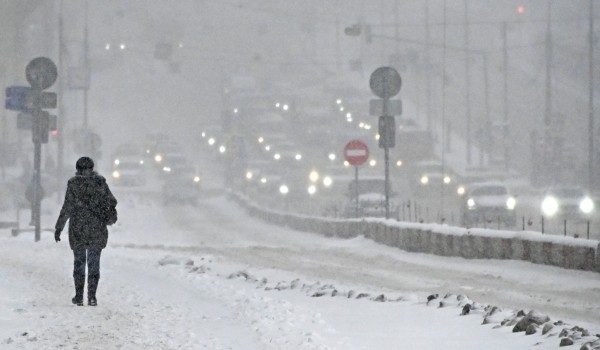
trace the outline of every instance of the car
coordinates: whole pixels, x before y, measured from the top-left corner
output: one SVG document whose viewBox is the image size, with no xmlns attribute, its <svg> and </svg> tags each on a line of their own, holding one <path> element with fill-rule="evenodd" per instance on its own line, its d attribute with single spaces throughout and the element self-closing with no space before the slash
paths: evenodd
<svg viewBox="0 0 600 350">
<path fill-rule="evenodd" d="M 174 156 L 178 156 L 182 154 L 182 147 L 176 142 L 170 141 L 166 141 L 163 143 L 157 144 L 150 155 L 157 169 L 164 171 L 165 164 L 165 160 Z"/>
<path fill-rule="evenodd" d="M 161 145 L 168 143 L 170 139 L 168 135 L 164 133 L 152 133 L 146 135 L 145 140 L 145 148 L 144 152 L 148 158 L 153 158 L 156 154 Z"/>
<path fill-rule="evenodd" d="M 347 195 L 349 199 L 343 210 L 344 217 L 386 217 L 386 208 L 385 203 L 386 199 L 385 178 L 377 176 L 374 177 L 367 177 L 359 178 L 357 183 L 355 179 L 348 184 L 348 188 Z M 398 206 L 395 200 L 391 199 L 389 205 L 389 213 L 393 214 L 398 212 Z M 390 199 L 397 195 L 392 191 L 390 183 L 389 193 Z"/>
<path fill-rule="evenodd" d="M 434 195 L 438 193 L 442 190 L 449 190 L 455 179 L 448 167 L 443 165 L 441 161 L 435 160 L 416 161 L 412 167 L 411 184 L 414 193 L 420 195 Z"/>
<path fill-rule="evenodd" d="M 111 172 L 112 180 L 115 185 L 130 186 L 143 186 L 146 182 L 146 168 L 143 155 L 141 148 L 133 144 L 121 144 L 116 147 L 112 155 L 112 170 Z"/>
<path fill-rule="evenodd" d="M 191 167 L 187 158 L 185 155 L 178 153 L 171 153 L 169 154 L 165 154 L 161 161 L 162 169 L 163 173 L 169 175 L 177 173 L 184 173 L 192 168 Z"/>
<path fill-rule="evenodd" d="M 567 219 L 588 219 L 595 213 L 595 203 L 585 190 L 577 186 L 556 186 L 547 189 L 544 193 L 541 205 L 542 214 L 546 217 L 553 218 L 557 217 Z"/>
<path fill-rule="evenodd" d="M 516 225 L 516 215 L 515 213 L 516 201 L 515 197 L 510 194 L 506 185 L 501 182 L 483 182 L 471 184 L 468 188 L 462 206 L 462 212 L 463 224 L 468 227 L 473 225 L 490 223 L 495 222 L 504 224 L 507 227 L 512 227 Z"/>
<path fill-rule="evenodd" d="M 191 175 L 187 173 L 175 173 L 165 179 L 162 188 L 162 200 L 165 205 L 176 204 L 186 204 L 197 205 L 198 203 L 201 188 L 200 183 L 200 177 L 197 175 Z"/>
</svg>

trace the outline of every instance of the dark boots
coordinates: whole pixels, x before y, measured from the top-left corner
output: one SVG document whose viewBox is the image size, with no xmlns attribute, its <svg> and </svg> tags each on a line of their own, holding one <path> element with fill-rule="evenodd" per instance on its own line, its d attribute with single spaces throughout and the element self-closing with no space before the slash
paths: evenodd
<svg viewBox="0 0 600 350">
<path fill-rule="evenodd" d="M 75 275 L 74 274 L 75 292 L 75 297 L 72 298 L 72 303 L 77 305 L 79 306 L 83 306 L 83 294 L 84 290 L 85 276 Z"/>
<path fill-rule="evenodd" d="M 88 275 L 88 305 L 93 306 L 97 306 L 96 292 L 98 284 L 99 279 L 99 275 Z"/>
</svg>

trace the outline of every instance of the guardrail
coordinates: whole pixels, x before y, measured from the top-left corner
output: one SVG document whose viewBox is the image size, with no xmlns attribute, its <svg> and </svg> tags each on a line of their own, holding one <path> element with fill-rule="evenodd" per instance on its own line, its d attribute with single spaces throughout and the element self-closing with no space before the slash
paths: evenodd
<svg viewBox="0 0 600 350">
<path fill-rule="evenodd" d="M 294 214 L 262 208 L 245 196 L 235 193 L 230 193 L 230 198 L 246 209 L 250 215 L 275 224 L 298 230 L 317 233 L 327 236 L 343 238 L 353 238 L 361 235 L 378 243 L 412 252 L 419 252 L 445 256 L 455 256 L 470 259 L 504 259 L 528 261 L 533 263 L 557 266 L 565 268 L 600 272 L 600 241 L 553 235 L 543 235 L 538 232 L 524 231 L 509 231 L 473 228 L 470 229 L 439 224 L 428 224 L 404 222 L 375 218 L 351 219 L 337 219 Z"/>
</svg>

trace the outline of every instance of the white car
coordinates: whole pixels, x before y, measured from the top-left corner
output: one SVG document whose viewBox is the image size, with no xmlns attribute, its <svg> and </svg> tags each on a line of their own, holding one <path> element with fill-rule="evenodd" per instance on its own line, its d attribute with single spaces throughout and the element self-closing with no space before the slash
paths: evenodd
<svg viewBox="0 0 600 350">
<path fill-rule="evenodd" d="M 500 182 L 482 182 L 472 184 L 468 186 L 462 208 L 463 224 L 467 226 L 497 222 L 503 223 L 506 226 L 511 227 L 516 225 L 516 216 L 515 211 L 516 203 L 516 199 L 510 194 L 506 185 Z"/>
<path fill-rule="evenodd" d="M 585 219 L 590 217 L 595 211 L 595 204 L 591 197 L 581 188 L 576 186 L 562 186 L 550 188 L 545 191 L 541 205 L 542 214 L 546 217 L 555 217 L 577 219 Z"/>
</svg>

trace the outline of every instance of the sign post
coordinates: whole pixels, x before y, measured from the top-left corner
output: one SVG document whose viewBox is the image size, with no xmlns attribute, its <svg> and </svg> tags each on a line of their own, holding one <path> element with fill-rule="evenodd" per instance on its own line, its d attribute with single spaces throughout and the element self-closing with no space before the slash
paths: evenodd
<svg viewBox="0 0 600 350">
<path fill-rule="evenodd" d="M 380 148 L 384 148 L 385 162 L 385 199 L 386 219 L 389 219 L 389 198 L 390 194 L 389 173 L 389 148 L 395 147 L 395 125 L 394 114 L 401 112 L 401 103 L 398 103 L 400 108 L 394 108 L 390 102 L 390 98 L 398 94 L 401 88 L 401 78 L 398 72 L 393 67 L 379 67 L 371 74 L 369 83 L 371 90 L 374 94 L 382 99 L 383 110 L 379 118 L 379 144 Z"/>
<path fill-rule="evenodd" d="M 32 140 L 34 144 L 34 172 L 32 180 L 26 192 L 26 197 L 31 203 L 31 221 L 35 228 L 35 241 L 40 241 L 40 223 L 41 201 L 43 194 L 40 169 L 41 165 L 41 143 L 48 143 L 48 134 L 50 130 L 56 130 L 56 116 L 52 116 L 42 109 L 49 108 L 56 108 L 57 102 L 57 94 L 53 92 L 42 91 L 53 85 L 57 78 L 57 67 L 51 60 L 45 57 L 39 57 L 30 61 L 26 67 L 25 74 L 30 87 L 22 86 L 9 86 L 5 92 L 5 109 L 19 111 L 17 125 L 18 129 L 30 129 L 32 133 Z"/>
<path fill-rule="evenodd" d="M 26 109 L 31 112 L 32 129 L 32 140 L 34 144 L 34 172 L 32 184 L 32 194 L 31 198 L 32 212 L 32 222 L 35 227 L 35 241 L 40 241 L 41 225 L 41 202 L 43 189 L 41 187 L 41 144 L 48 142 L 48 134 L 50 126 L 48 113 L 42 110 L 45 108 L 56 108 L 57 97 L 55 93 L 47 92 L 43 92 L 43 90 L 53 85 L 57 78 L 57 67 L 51 60 L 45 57 L 39 57 L 30 61 L 26 67 L 26 78 L 31 87 L 26 96 Z"/>
<path fill-rule="evenodd" d="M 354 166 L 355 172 L 355 217 L 359 217 L 359 194 L 358 171 L 358 166 L 363 164 L 368 159 L 369 155 L 368 148 L 366 144 L 359 140 L 352 140 L 345 146 L 344 151 L 345 160 L 350 164 Z"/>
</svg>

